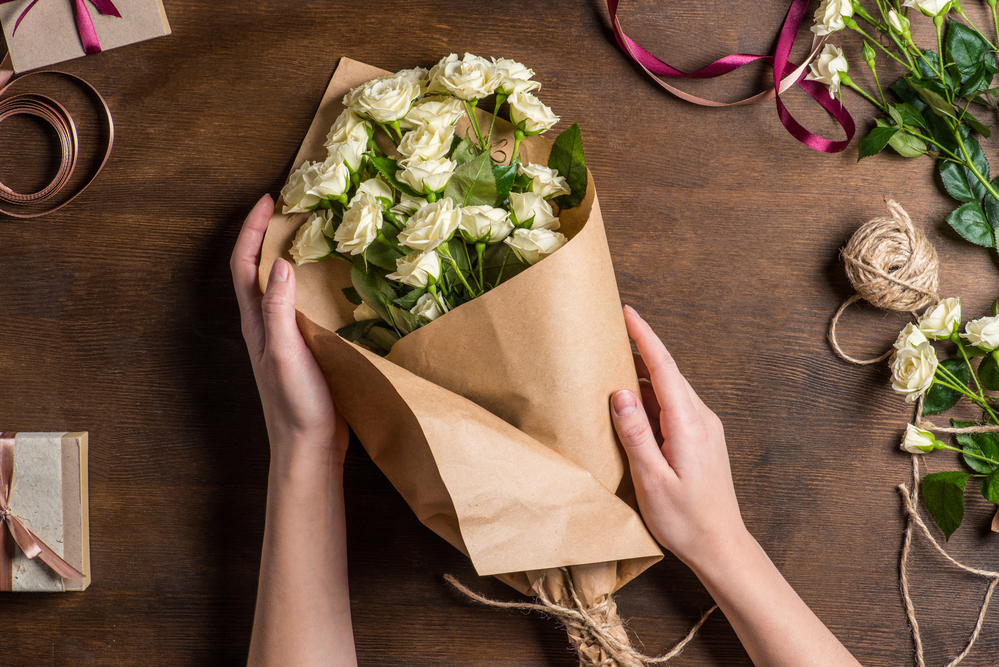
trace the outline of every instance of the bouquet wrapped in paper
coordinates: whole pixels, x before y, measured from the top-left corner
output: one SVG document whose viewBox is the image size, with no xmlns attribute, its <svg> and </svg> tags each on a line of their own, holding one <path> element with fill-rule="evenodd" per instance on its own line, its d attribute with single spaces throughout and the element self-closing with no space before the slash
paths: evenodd
<svg viewBox="0 0 999 667">
<path fill-rule="evenodd" d="M 335 401 L 371 457 L 425 525 L 468 556 L 479 574 L 495 576 L 520 592 L 538 597 L 551 608 L 573 611 L 562 615 L 583 664 L 635 664 L 619 657 L 629 641 L 614 608 L 612 593 L 663 557 L 637 511 L 627 463 L 610 419 L 609 398 L 617 389 L 640 391 L 596 194 L 588 169 L 578 204 L 560 209 L 553 223 L 566 242 L 556 251 L 532 256 L 509 241 L 521 270 L 496 281 L 497 287 L 476 293 L 473 251 L 468 291 L 431 270 L 404 287 L 404 296 L 363 283 L 387 257 L 361 252 L 352 261 L 305 261 L 337 252 L 350 256 L 363 201 L 348 202 L 337 187 L 324 191 L 303 175 L 309 165 L 328 172 L 346 162 L 348 188 L 372 196 L 386 215 L 414 194 L 424 194 L 423 208 L 442 202 L 441 184 L 403 178 L 402 169 L 419 161 L 380 162 L 378 182 L 360 188 L 348 143 L 371 141 L 371 124 L 405 143 L 398 121 L 379 121 L 377 107 L 362 117 L 368 129 L 353 127 L 340 99 L 355 100 L 363 84 L 379 78 L 377 93 L 413 80 L 416 91 L 407 108 L 448 72 L 454 80 L 474 78 L 477 64 L 451 56 L 437 66 L 433 77 L 412 69 L 395 75 L 345 58 L 340 61 L 295 161 L 296 168 L 270 222 L 259 263 L 262 289 L 276 257 L 296 259 L 298 325 L 324 372 Z M 445 153 L 453 158 L 458 144 L 489 127 L 486 150 L 525 165 L 548 165 L 552 145 L 521 117 L 516 126 L 481 111 L 446 88 L 439 99 L 458 98 L 466 113 L 449 132 Z M 375 231 L 396 240 L 419 236 L 408 223 L 393 230 L 387 217 Z M 530 78 L 507 67 L 503 100 Z M 507 202 L 520 237 L 533 230 Z M 424 308 L 402 312 L 419 288 Z M 595 622 L 596 630 L 571 620 L 581 612 Z M 412 257 L 396 257 L 398 278 Z M 479 287 L 491 280 L 481 272 Z"/>
</svg>

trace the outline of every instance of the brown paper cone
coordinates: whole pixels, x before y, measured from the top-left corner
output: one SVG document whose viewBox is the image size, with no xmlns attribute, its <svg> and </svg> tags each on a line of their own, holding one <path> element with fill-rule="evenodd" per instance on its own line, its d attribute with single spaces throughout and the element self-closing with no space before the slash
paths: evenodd
<svg viewBox="0 0 999 667">
<path fill-rule="evenodd" d="M 610 420 L 609 398 L 617 389 L 639 390 L 599 207 L 590 177 L 583 204 L 561 214 L 561 231 L 572 239 L 554 254 L 494 290 L 450 312 L 398 341 L 385 359 L 340 338 L 334 330 L 353 322 L 352 309 L 340 290 L 351 285 L 348 264 L 333 259 L 296 268 L 299 325 L 326 376 L 336 402 L 369 453 L 423 523 L 470 557 L 479 575 L 494 575 L 523 593 L 535 595 L 542 580 L 554 601 L 567 598 L 566 575 L 585 606 L 596 605 L 663 556 L 636 511 L 626 461 Z M 342 109 L 341 98 L 353 86 L 388 73 L 345 58 L 339 64 L 294 164 L 325 157 L 324 137 Z M 307 215 L 274 215 L 267 230 L 259 270 L 262 289 L 275 259 L 287 255 L 296 231 Z M 551 143 L 533 136 L 521 148 L 527 161 L 546 163 Z M 509 124 L 497 119 L 499 130 L 513 136 Z"/>
</svg>

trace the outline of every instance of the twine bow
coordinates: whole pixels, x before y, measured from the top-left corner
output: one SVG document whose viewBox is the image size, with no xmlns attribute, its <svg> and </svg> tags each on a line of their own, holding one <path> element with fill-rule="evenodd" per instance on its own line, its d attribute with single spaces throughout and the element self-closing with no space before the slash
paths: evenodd
<svg viewBox="0 0 999 667">
<path fill-rule="evenodd" d="M 33 533 L 9 509 L 9 498 L 13 475 L 15 444 L 15 432 L 4 432 L 0 437 L 0 522 L 8 528 L 0 536 L 3 546 L 0 550 L 0 590 L 12 591 L 12 576 L 13 546 L 10 537 L 30 560 L 38 556 L 57 573 L 64 578 L 83 578 L 84 574 L 77 570 L 57 554 Z"/>
<path fill-rule="evenodd" d="M 93 21 L 86 7 L 85 0 L 72 0 L 77 28 L 85 53 L 89 55 L 101 52 L 102 50 Z M 121 15 L 111 0 L 88 0 L 100 14 L 121 18 Z M 14 34 L 22 21 L 39 0 L 33 0 L 19 16 L 14 27 Z M 0 4 L 6 4 L 18 0 L 0 0 Z"/>
</svg>

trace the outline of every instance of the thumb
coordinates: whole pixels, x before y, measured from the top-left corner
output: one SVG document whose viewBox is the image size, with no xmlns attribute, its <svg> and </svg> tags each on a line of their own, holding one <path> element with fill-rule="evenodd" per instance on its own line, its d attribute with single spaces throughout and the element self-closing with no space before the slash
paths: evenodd
<svg viewBox="0 0 999 667">
<path fill-rule="evenodd" d="M 666 462 L 655 439 L 645 410 L 641 408 L 638 398 L 632 391 L 622 390 L 612 395 L 612 418 L 617 434 L 623 445 L 631 466 L 633 475 L 637 476 L 646 474 L 664 466 Z"/>
<path fill-rule="evenodd" d="M 266 290 L 261 302 L 266 346 L 274 352 L 291 349 L 295 340 L 301 337 L 296 320 L 295 301 L 296 279 L 291 266 L 286 260 L 276 259 L 269 276 Z"/>
</svg>

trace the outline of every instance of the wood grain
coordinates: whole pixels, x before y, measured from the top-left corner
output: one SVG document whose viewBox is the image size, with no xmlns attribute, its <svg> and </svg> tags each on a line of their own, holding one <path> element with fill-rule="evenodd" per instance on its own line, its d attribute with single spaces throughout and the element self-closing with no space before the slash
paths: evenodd
<svg viewBox="0 0 999 667">
<path fill-rule="evenodd" d="M 259 402 L 240 331 L 227 260 L 243 217 L 262 192 L 278 192 L 339 56 L 393 70 L 431 63 L 450 52 L 513 57 L 536 69 L 544 100 L 569 124 L 578 120 L 598 190 L 623 299 L 651 321 L 698 392 L 725 422 L 737 492 L 747 524 L 795 588 L 865 665 L 909 664 L 913 648 L 898 589 L 898 557 L 904 524 L 895 485 L 908 480 L 909 460 L 896 448 L 911 409 L 890 391 L 886 366 L 855 368 L 836 359 L 824 340 L 829 317 L 850 292 L 837 252 L 861 222 L 882 213 L 885 194 L 901 201 L 941 254 L 943 294 L 961 296 L 967 315 L 982 316 L 999 292 L 997 256 L 960 240 L 942 221 L 951 208 L 929 160 L 881 156 L 858 163 L 856 144 L 837 156 L 810 151 L 784 132 L 770 103 L 712 111 L 671 99 L 624 58 L 614 42 L 603 2 L 562 0 L 482 2 L 256 2 L 167 0 L 173 35 L 60 65 L 97 85 L 115 112 L 118 142 L 106 170 L 86 193 L 64 210 L 31 223 L 0 219 L 0 423 L 5 430 L 90 430 L 93 585 L 84 594 L 3 596 L 2 665 L 243 665 L 250 634 L 262 532 L 268 450 Z M 466 559 L 423 527 L 355 442 L 347 457 L 347 490 L 352 605 L 360 665 L 573 666 L 563 632 L 548 619 L 483 609 L 460 598 L 441 579 L 447 572 L 492 598 L 517 599 L 517 594 L 493 579 L 478 579 Z M 633 37 L 677 67 L 691 69 L 730 52 L 765 52 L 773 46 L 787 1 L 767 0 L 749 5 L 711 0 L 665 2 L 623 2 L 620 20 Z M 672 645 L 712 602 L 691 572 L 670 556 L 619 592 L 620 610 L 649 654 Z M 915 548 L 915 596 L 930 664 L 943 664 L 963 648 L 985 589 L 984 582 L 949 569 L 922 541 Z M 0 127 L 0 177 L 28 188 L 51 172 L 51 138 L 28 121 Z M 999 536 L 988 532 L 989 507 L 970 493 L 967 519 L 947 546 L 958 559 L 995 569 Z M 727 622 L 719 614 L 673 665 L 749 665 L 749 660 Z M 841 326 L 842 343 L 857 354 L 874 353 L 892 341 L 905 319 L 860 307 L 850 311 Z M 680 83 L 693 92 L 729 100 L 752 92 L 769 79 L 763 66 L 721 82 Z M 838 127 L 800 90 L 786 95 L 789 108 L 809 129 L 840 139 Z M 998 610 L 964 666 L 993 665 L 999 650 Z M 844 95 L 862 133 L 873 123 L 862 99 Z M 99 141 L 101 125 L 81 106 L 81 134 Z M 848 57 L 860 71 L 859 45 L 843 36 Z M 952 466 L 952 459 L 936 454 L 930 470 Z M 996 165 L 996 143 L 984 145 Z"/>
</svg>

